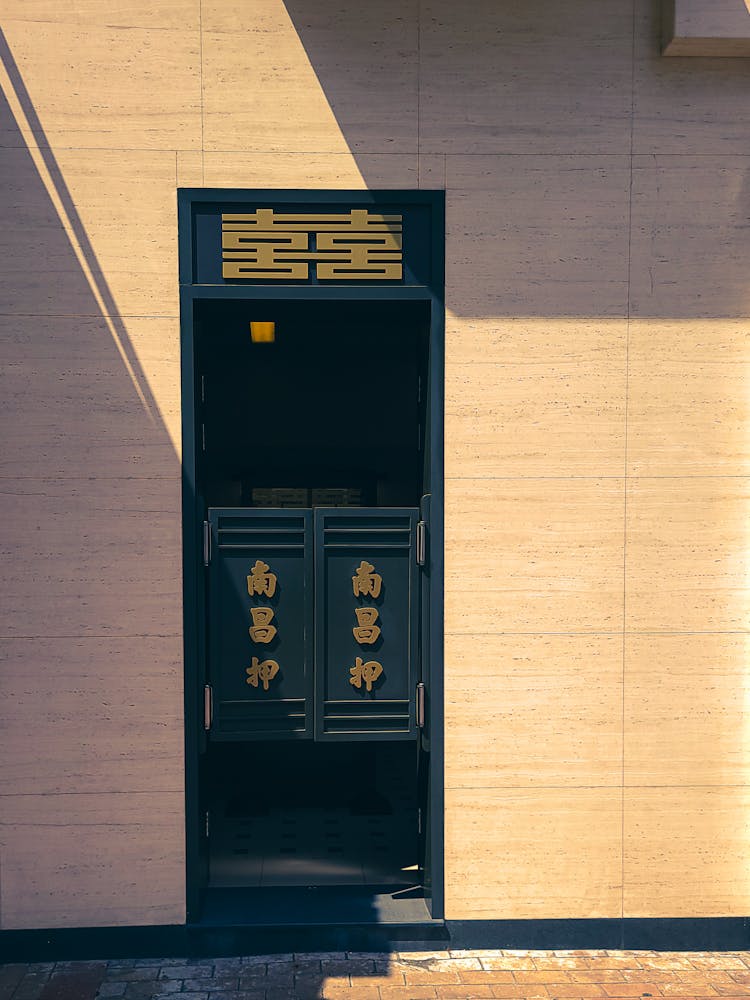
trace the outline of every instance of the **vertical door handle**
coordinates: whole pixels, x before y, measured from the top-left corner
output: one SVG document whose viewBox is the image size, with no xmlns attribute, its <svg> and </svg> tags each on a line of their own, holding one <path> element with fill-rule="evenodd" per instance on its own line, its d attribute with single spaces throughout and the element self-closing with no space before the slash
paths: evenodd
<svg viewBox="0 0 750 1000">
<path fill-rule="evenodd" d="M 418 566 L 424 566 L 426 562 L 426 522 L 423 520 L 419 520 L 416 526 L 416 561 Z"/>
<path fill-rule="evenodd" d="M 418 728 L 424 728 L 425 721 L 426 688 L 424 682 L 418 682 L 416 690 L 416 723 Z"/>
<path fill-rule="evenodd" d="M 211 685 L 207 684 L 204 687 L 204 729 L 208 732 L 211 728 L 213 717 L 213 697 Z"/>
</svg>

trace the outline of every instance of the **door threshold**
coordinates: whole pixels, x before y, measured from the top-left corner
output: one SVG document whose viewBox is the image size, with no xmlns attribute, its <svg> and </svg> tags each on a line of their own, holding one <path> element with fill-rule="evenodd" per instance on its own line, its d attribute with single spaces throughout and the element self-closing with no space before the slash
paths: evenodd
<svg viewBox="0 0 750 1000">
<path fill-rule="evenodd" d="M 443 927 L 445 921 L 432 919 L 421 889 L 366 885 L 345 885 L 341 886 L 288 886 L 241 888 L 210 888 L 206 890 L 199 925 L 206 927 L 325 927 L 403 926 L 415 930 Z"/>
</svg>

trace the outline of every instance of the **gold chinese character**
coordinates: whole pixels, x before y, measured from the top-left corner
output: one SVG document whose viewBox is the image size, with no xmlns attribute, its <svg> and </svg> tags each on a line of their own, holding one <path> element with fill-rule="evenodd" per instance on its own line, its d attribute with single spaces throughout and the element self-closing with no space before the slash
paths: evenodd
<svg viewBox="0 0 750 1000">
<path fill-rule="evenodd" d="M 356 571 L 356 575 L 352 578 L 354 595 L 370 595 L 376 599 L 380 594 L 382 583 L 382 577 L 378 574 L 374 572 L 374 566 L 363 560 L 360 564 Z"/>
<path fill-rule="evenodd" d="M 222 275 L 226 279 L 272 280 L 276 279 L 306 281 L 310 279 L 310 267 L 316 268 L 317 279 L 324 281 L 361 280 L 403 280 L 403 216 L 371 212 L 367 209 L 353 209 L 348 212 L 328 213 L 279 213 L 269 208 L 259 208 L 253 213 L 222 213 Z"/>
<path fill-rule="evenodd" d="M 247 677 L 246 682 L 256 688 L 258 687 L 259 679 L 262 684 L 265 691 L 269 691 L 269 683 L 278 673 L 280 668 L 278 662 L 270 659 L 259 662 L 258 657 L 252 657 L 252 666 L 246 669 Z"/>
<path fill-rule="evenodd" d="M 275 592 L 277 583 L 277 578 L 275 574 L 269 572 L 269 565 L 259 560 L 258 559 L 251 569 L 251 573 L 247 578 L 247 582 L 248 592 L 250 596 L 257 594 L 264 594 L 269 597 L 273 596 Z"/>
<path fill-rule="evenodd" d="M 376 642 L 381 633 L 381 628 L 374 623 L 378 620 L 379 611 L 375 608 L 357 607 L 354 611 L 358 621 L 358 627 L 354 627 L 352 631 L 357 642 L 361 644 L 372 644 Z"/>
<path fill-rule="evenodd" d="M 273 608 L 263 607 L 250 608 L 250 613 L 252 617 L 253 626 L 249 628 L 249 633 L 253 642 L 265 644 L 271 642 L 277 632 L 276 626 L 270 624 L 274 616 Z"/>
<path fill-rule="evenodd" d="M 368 692 L 372 691 L 373 683 L 383 674 L 383 667 L 378 661 L 371 661 L 363 662 L 362 657 L 355 657 L 355 666 L 349 670 L 351 675 L 350 682 L 354 687 L 360 689 L 364 683 Z"/>
</svg>

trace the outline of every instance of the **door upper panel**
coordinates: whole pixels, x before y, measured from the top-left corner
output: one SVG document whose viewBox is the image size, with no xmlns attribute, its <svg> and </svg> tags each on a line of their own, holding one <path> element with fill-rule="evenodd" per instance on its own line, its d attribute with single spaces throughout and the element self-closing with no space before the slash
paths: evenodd
<svg viewBox="0 0 750 1000">
<path fill-rule="evenodd" d="M 316 666 L 315 672 L 316 740 L 401 739 L 416 736 L 415 701 L 419 621 L 417 571 L 414 548 L 418 511 L 413 508 L 316 509 L 315 514 L 315 560 L 316 594 L 315 602 Z"/>
<path fill-rule="evenodd" d="M 216 740 L 311 738 L 313 706 L 312 693 L 312 513 L 308 510 L 272 510 L 241 508 L 214 508 L 208 511 L 211 535 L 209 649 L 209 678 L 213 691 L 213 720 L 209 738 Z"/>
</svg>

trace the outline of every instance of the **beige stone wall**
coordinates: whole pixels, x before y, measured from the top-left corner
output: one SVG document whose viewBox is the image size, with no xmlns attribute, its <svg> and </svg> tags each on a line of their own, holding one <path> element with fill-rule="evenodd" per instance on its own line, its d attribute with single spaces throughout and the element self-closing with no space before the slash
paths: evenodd
<svg viewBox="0 0 750 1000">
<path fill-rule="evenodd" d="M 0 168 L 6 199 L 0 237 L 0 311 L 5 338 L 4 445 L 0 466 L 5 524 L 0 729 L 8 747 L 0 777 L 0 927 L 180 922 L 184 916 L 179 400 L 176 186 L 434 188 L 447 190 L 446 520 L 447 915 L 452 918 L 734 915 L 750 913 L 750 740 L 746 707 L 748 616 L 748 157 L 746 60 L 661 59 L 658 12 L 653 0 L 535 0 L 525 4 L 408 0 L 343 5 L 315 0 L 174 0 L 157 4 L 107 0 L 5 0 Z"/>
</svg>

